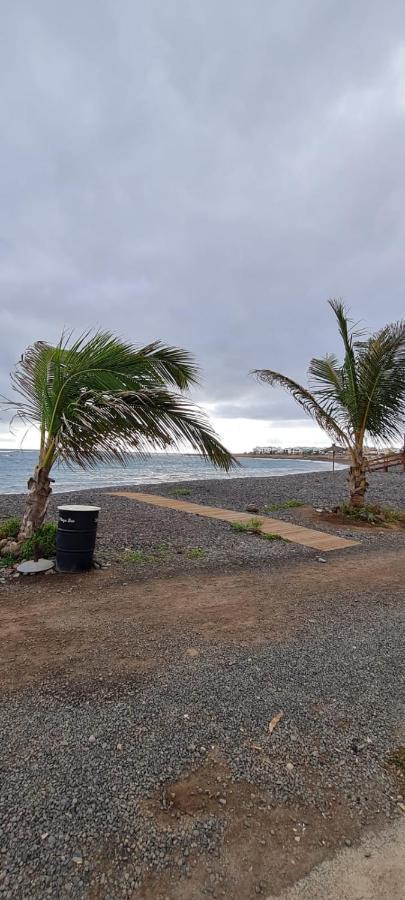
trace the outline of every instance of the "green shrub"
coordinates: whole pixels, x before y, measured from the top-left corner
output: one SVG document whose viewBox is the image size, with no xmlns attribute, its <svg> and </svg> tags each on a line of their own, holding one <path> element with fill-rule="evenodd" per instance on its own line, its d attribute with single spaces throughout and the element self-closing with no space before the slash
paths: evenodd
<svg viewBox="0 0 405 900">
<path fill-rule="evenodd" d="M 0 523 L 0 539 L 9 538 L 13 540 L 17 538 L 20 529 L 21 523 L 21 518 L 17 517 L 12 517 L 7 519 Z"/>
<path fill-rule="evenodd" d="M 239 532 L 251 533 L 260 534 L 263 521 L 257 518 L 253 518 L 244 522 L 238 522 L 238 521 L 231 523 L 232 529 Z"/>
<path fill-rule="evenodd" d="M 184 487 L 185 488 L 179 487 L 175 488 L 170 491 L 170 495 L 175 497 L 190 496 L 192 492 L 191 489 Z"/>
<path fill-rule="evenodd" d="M 163 542 L 159 544 L 154 549 L 153 553 L 154 552 L 159 555 L 164 555 L 168 553 L 171 549 L 170 544 L 166 542 Z"/>
<path fill-rule="evenodd" d="M 186 557 L 190 559 L 195 559 L 204 557 L 206 554 L 206 550 L 202 548 L 198 547 L 192 547 L 194 548 L 189 548 L 186 552 Z"/>
<path fill-rule="evenodd" d="M 267 505 L 263 508 L 267 512 L 274 512 L 274 511 L 291 509 L 301 507 L 305 505 L 303 502 L 295 499 L 291 499 L 286 501 L 282 503 L 276 503 Z"/>
<path fill-rule="evenodd" d="M 44 523 L 34 535 L 23 542 L 20 549 L 20 558 L 25 560 L 30 559 L 44 558 L 48 559 L 54 557 L 56 553 L 56 537 L 57 527 L 56 523 Z"/>
<path fill-rule="evenodd" d="M 262 538 L 268 541 L 281 541 L 288 542 L 288 539 L 285 538 L 281 535 L 275 533 L 269 532 L 266 533 L 264 532 L 261 533 Z"/>
<path fill-rule="evenodd" d="M 356 507 L 347 502 L 340 503 L 339 512 L 354 521 L 363 522 L 374 525 L 394 524 L 396 523 L 405 524 L 405 512 L 391 508 L 383 507 L 376 505 L 365 505 L 361 507 Z"/>
<path fill-rule="evenodd" d="M 14 556 L 10 554 L 5 555 L 7 556 L 1 556 L 0 559 L 0 569 L 3 568 L 14 566 L 16 562 L 16 560 Z"/>
<path fill-rule="evenodd" d="M 127 550 L 122 554 L 120 558 L 125 562 L 138 563 L 144 563 L 153 562 L 154 557 L 152 555 L 144 553 L 145 552 L 139 549 L 135 549 L 133 550 Z"/>
</svg>

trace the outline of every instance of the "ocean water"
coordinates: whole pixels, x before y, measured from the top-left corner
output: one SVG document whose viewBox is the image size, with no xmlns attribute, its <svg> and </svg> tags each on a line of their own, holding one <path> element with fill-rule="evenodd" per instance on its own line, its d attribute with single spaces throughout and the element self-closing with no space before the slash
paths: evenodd
<svg viewBox="0 0 405 900">
<path fill-rule="evenodd" d="M 291 459 L 256 459 L 244 458 L 240 460 L 241 466 L 234 469 L 227 475 L 196 455 L 174 454 L 153 454 L 146 460 L 133 455 L 125 465 L 107 463 L 98 465 L 95 469 L 83 470 L 78 467 L 70 468 L 57 464 L 52 471 L 52 477 L 56 480 L 52 490 L 57 493 L 70 491 L 129 484 L 139 485 L 166 482 L 172 482 L 218 478 L 253 477 L 275 476 L 332 470 L 331 463 L 319 461 L 306 461 Z M 36 465 L 37 451 L 21 450 L 0 450 L 0 494 L 21 493 L 25 492 L 27 480 Z"/>
</svg>

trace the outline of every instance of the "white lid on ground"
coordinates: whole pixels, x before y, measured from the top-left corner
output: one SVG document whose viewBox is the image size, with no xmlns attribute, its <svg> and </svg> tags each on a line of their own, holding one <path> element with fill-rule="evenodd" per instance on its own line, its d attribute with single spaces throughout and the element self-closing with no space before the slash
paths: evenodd
<svg viewBox="0 0 405 900">
<path fill-rule="evenodd" d="M 57 510 L 76 511 L 81 511 L 85 512 L 96 511 L 100 511 L 101 508 L 99 507 L 88 505 L 60 505 Z"/>
<path fill-rule="evenodd" d="M 34 574 L 46 571 L 52 569 L 54 566 L 54 561 L 41 558 L 37 561 L 31 560 L 20 563 L 17 567 L 17 571 L 23 574 Z"/>
</svg>

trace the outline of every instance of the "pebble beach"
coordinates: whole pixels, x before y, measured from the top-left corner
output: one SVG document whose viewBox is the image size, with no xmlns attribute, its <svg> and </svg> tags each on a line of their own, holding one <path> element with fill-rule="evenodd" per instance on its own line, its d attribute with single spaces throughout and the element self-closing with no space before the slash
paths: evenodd
<svg viewBox="0 0 405 900">
<path fill-rule="evenodd" d="M 54 495 L 49 506 L 48 519 L 57 520 L 57 507 L 62 503 L 89 503 L 100 507 L 97 553 L 101 561 L 125 565 L 125 551 L 136 550 L 145 556 L 126 566 L 130 575 L 156 572 L 167 574 L 199 568 L 225 571 L 240 566 L 265 567 L 279 560 L 315 556 L 316 552 L 295 544 L 264 542 L 254 536 L 234 532 L 227 523 L 151 506 L 111 494 L 116 488 L 110 487 Z M 265 507 L 284 503 L 293 499 L 309 507 L 331 508 L 348 496 L 347 469 L 334 472 L 316 472 L 278 477 L 218 479 L 172 483 L 118 486 L 117 490 L 140 491 L 243 512 L 249 504 L 257 508 L 259 516 L 266 514 L 324 530 L 332 530 L 326 522 L 313 522 L 304 511 L 280 509 L 266 513 Z M 405 477 L 400 471 L 371 475 L 367 501 L 397 508 L 405 508 Z M 405 534 L 381 529 L 363 529 L 332 526 L 335 533 L 361 540 L 362 546 L 388 547 L 403 546 Z M 0 495 L 0 519 L 19 514 L 23 510 L 24 495 Z"/>
<path fill-rule="evenodd" d="M 11 579 L 0 587 L 1 619 L 0 770 L 3 786 L 0 798 L 0 896 L 12 900 L 58 897 L 64 900 L 191 900 L 195 898 L 276 897 L 321 861 L 359 843 L 364 830 L 396 826 L 405 797 L 391 758 L 401 742 L 403 716 L 399 686 L 403 683 L 403 635 L 404 532 L 352 528 L 361 546 L 321 558 L 315 550 L 235 532 L 225 523 L 111 496 L 108 489 L 54 496 L 48 515 L 52 519 L 60 502 L 100 505 L 98 553 L 107 568 L 84 575 Z M 347 493 L 346 472 L 141 486 L 144 491 L 184 497 L 193 502 L 241 510 L 252 504 L 259 508 L 296 499 L 306 506 L 270 514 L 306 523 L 310 506 L 331 507 Z M 372 476 L 369 500 L 405 507 L 405 477 L 391 473 Z M 22 510 L 23 496 L 0 497 L 1 518 Z M 128 562 L 122 557 L 127 549 L 142 552 L 142 560 Z"/>
</svg>

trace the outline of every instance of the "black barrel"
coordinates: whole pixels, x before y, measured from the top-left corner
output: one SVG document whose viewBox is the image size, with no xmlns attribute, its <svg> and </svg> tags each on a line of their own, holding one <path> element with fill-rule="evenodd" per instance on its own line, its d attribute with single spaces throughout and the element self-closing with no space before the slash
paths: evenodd
<svg viewBox="0 0 405 900">
<path fill-rule="evenodd" d="M 89 571 L 92 567 L 96 537 L 99 507 L 83 505 L 66 505 L 58 507 L 59 516 L 56 540 L 56 566 L 58 571 L 71 573 Z"/>
</svg>

